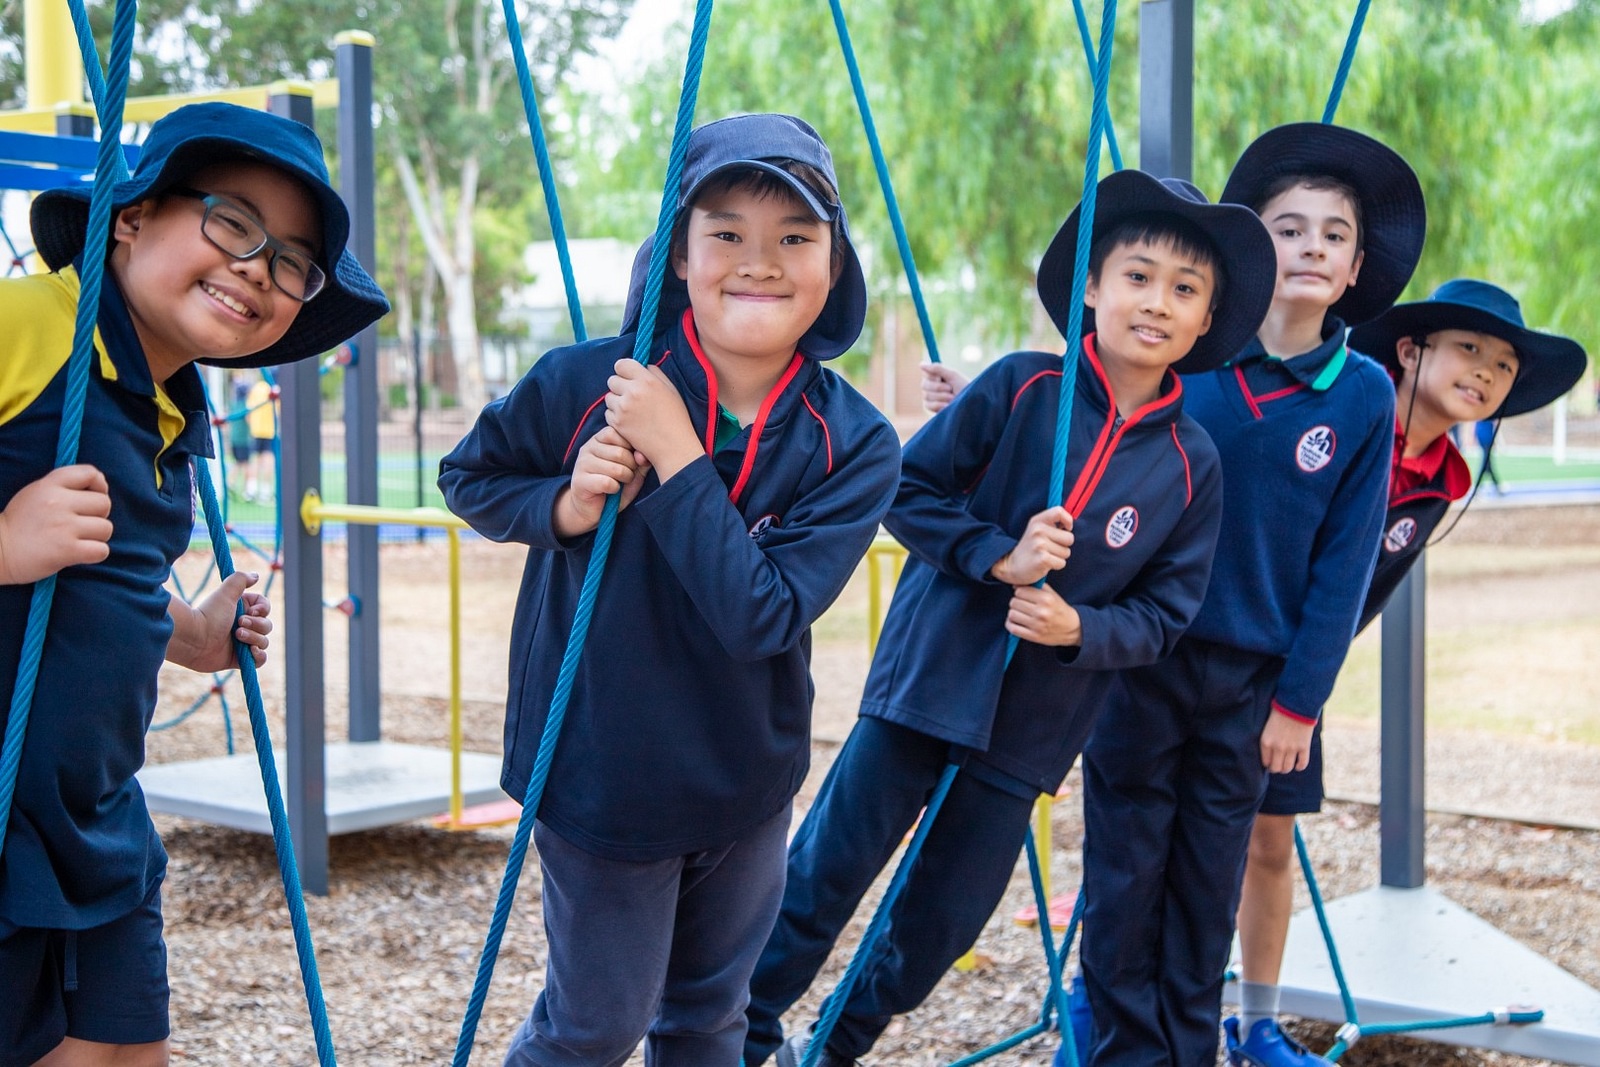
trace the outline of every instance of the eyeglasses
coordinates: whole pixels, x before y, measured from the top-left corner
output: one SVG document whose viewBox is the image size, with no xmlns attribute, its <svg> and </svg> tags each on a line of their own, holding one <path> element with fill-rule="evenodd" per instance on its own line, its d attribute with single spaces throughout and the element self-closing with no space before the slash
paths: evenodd
<svg viewBox="0 0 1600 1067">
<path fill-rule="evenodd" d="M 204 207 L 201 229 L 203 236 L 218 249 L 237 260 L 245 260 L 267 253 L 269 273 L 274 285 L 290 297 L 302 303 L 310 302 L 326 284 L 326 273 L 308 255 L 271 236 L 260 221 L 238 204 L 228 198 L 188 188 L 168 189 L 169 194 L 203 201 Z"/>
</svg>

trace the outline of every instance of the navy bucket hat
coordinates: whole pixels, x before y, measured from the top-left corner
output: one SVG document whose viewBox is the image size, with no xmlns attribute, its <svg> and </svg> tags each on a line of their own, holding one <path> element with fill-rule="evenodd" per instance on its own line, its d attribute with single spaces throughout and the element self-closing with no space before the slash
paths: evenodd
<svg viewBox="0 0 1600 1067">
<path fill-rule="evenodd" d="M 867 296 L 863 272 L 849 235 L 846 213 L 842 203 L 828 202 L 779 164 L 792 160 L 818 169 L 837 190 L 838 184 L 830 151 L 815 130 L 801 119 L 781 114 L 755 114 L 730 117 L 709 123 L 691 131 L 677 202 L 678 214 L 692 204 L 708 179 L 730 170 L 758 169 L 784 182 L 820 220 L 837 224 L 836 234 L 842 245 L 842 270 L 818 318 L 800 339 L 798 348 L 811 359 L 826 360 L 847 352 L 859 336 L 865 320 Z M 638 330 L 654 234 L 645 241 L 634 259 L 621 333 Z M 688 288 L 669 265 L 665 272 L 655 328 L 657 332 L 671 326 L 689 305 Z"/>
<path fill-rule="evenodd" d="M 1247 208 L 1225 204 L 1211 204 L 1193 184 L 1176 178 L 1158 179 L 1140 170 L 1122 170 L 1104 177 L 1097 186 L 1093 238 L 1098 239 L 1131 216 L 1161 213 L 1177 216 L 1201 230 L 1214 246 L 1221 269 L 1220 297 L 1208 331 L 1197 338 L 1189 354 L 1172 365 L 1177 373 L 1188 374 L 1214 369 L 1233 357 L 1257 332 L 1269 308 L 1275 287 L 1276 259 L 1271 238 L 1258 217 Z M 1044 255 L 1038 271 L 1037 288 L 1042 304 L 1064 336 L 1069 328 L 1081 203 L 1061 226 Z M 1084 308 L 1083 333 L 1094 331 L 1094 309 Z"/>
<path fill-rule="evenodd" d="M 1393 305 L 1409 282 L 1422 253 L 1426 231 L 1426 204 L 1416 173 L 1398 153 L 1373 138 L 1351 129 L 1323 123 L 1303 122 L 1279 126 L 1264 133 L 1245 149 L 1227 180 L 1221 200 L 1258 209 L 1272 183 L 1289 175 L 1330 176 L 1352 187 L 1360 201 L 1363 258 L 1357 281 L 1329 309 L 1351 326 L 1371 320 Z"/>
<path fill-rule="evenodd" d="M 1510 293 L 1490 283 L 1471 279 L 1455 279 L 1442 284 L 1428 299 L 1396 306 L 1375 320 L 1350 332 L 1350 345 L 1380 361 L 1398 381 L 1401 373 L 1396 344 L 1405 337 L 1422 337 L 1437 331 L 1451 329 L 1487 334 L 1509 342 L 1517 353 L 1519 365 L 1515 381 L 1500 409 L 1492 417 L 1509 417 L 1537 410 L 1568 392 L 1583 374 L 1588 362 L 1585 350 L 1575 340 L 1526 328 L 1518 301 Z"/>
<path fill-rule="evenodd" d="M 214 361 L 228 367 L 254 367 L 283 364 L 330 351 L 387 313 L 390 306 L 382 291 L 346 248 L 350 220 L 343 201 L 331 186 L 321 144 L 313 131 L 299 122 L 236 105 L 215 102 L 187 105 L 153 123 L 132 176 L 113 187 L 112 206 L 114 211 L 184 183 L 196 171 L 217 163 L 259 162 L 292 175 L 308 189 L 320 211 L 323 246 L 316 260 L 328 277 L 322 292 L 301 306 L 290 328 L 275 345 L 246 357 Z M 92 187 L 88 184 L 44 191 L 33 202 L 30 222 L 37 250 L 52 272 L 72 263 L 84 250 Z"/>
</svg>

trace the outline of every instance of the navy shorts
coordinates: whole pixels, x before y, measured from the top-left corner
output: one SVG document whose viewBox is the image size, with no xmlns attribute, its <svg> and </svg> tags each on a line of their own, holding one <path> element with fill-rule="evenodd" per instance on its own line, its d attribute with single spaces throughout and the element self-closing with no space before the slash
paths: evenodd
<svg viewBox="0 0 1600 1067">
<path fill-rule="evenodd" d="M 1287 816 L 1320 812 L 1324 795 L 1321 718 L 1313 731 L 1308 764 L 1303 770 L 1270 774 L 1266 793 L 1259 810 L 1261 814 Z"/>
<path fill-rule="evenodd" d="M 162 1041 L 169 1037 L 168 992 L 159 881 L 139 908 L 109 923 L 81 931 L 16 927 L 0 918 L 0 1067 L 27 1067 L 55 1048 L 66 1037 L 111 1044 L 139 1044 Z"/>
</svg>

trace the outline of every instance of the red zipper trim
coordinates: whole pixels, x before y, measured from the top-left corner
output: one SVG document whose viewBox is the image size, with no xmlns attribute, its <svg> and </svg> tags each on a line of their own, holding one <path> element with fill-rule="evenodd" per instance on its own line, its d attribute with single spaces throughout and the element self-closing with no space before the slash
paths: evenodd
<svg viewBox="0 0 1600 1067">
<path fill-rule="evenodd" d="M 1173 385 L 1172 389 L 1139 408 L 1117 427 L 1116 401 L 1109 381 L 1094 350 L 1092 334 L 1084 338 L 1084 350 L 1094 371 L 1105 387 L 1111 407 L 1111 412 L 1072 492 L 1065 503 L 1067 511 L 1076 518 L 1087 504 L 1103 477 L 1112 456 L 1126 431 L 1151 413 L 1168 405 L 1182 396 L 1181 379 L 1169 372 Z"/>
<path fill-rule="evenodd" d="M 763 400 L 751 428 L 751 438 L 738 475 L 729 495 L 730 501 L 737 503 L 750 478 L 759 448 L 759 443 L 772 409 L 779 397 L 795 378 L 804 362 L 804 357 L 797 351 L 782 375 Z M 700 346 L 694 327 L 691 309 L 685 309 L 682 326 L 691 349 L 705 372 L 708 385 L 708 410 L 705 449 L 708 456 L 715 454 L 715 434 L 718 418 L 718 386 L 715 370 Z"/>
</svg>

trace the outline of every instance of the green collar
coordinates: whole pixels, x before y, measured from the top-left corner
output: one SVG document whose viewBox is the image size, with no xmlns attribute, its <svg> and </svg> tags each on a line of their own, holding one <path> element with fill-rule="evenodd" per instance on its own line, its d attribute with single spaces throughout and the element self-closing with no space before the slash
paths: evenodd
<svg viewBox="0 0 1600 1067">
<path fill-rule="evenodd" d="M 1348 346 L 1342 344 L 1309 386 L 1314 391 L 1322 392 L 1328 390 L 1335 382 L 1347 361 L 1348 353 Z"/>
</svg>

